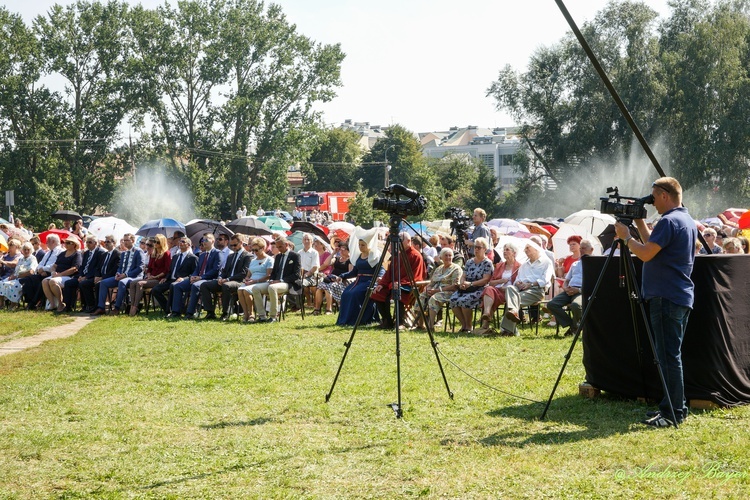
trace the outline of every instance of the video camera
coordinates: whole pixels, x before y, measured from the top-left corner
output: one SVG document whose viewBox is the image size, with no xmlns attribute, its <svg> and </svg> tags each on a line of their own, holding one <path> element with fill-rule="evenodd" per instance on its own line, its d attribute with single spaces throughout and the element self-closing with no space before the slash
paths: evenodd
<svg viewBox="0 0 750 500">
<path fill-rule="evenodd" d="M 473 221 L 471 217 L 467 215 L 463 209 L 456 207 L 449 207 L 445 213 L 445 218 L 452 220 L 450 224 L 452 232 L 461 237 L 467 232 Z"/>
<path fill-rule="evenodd" d="M 622 223 L 629 224 L 635 219 L 643 219 L 647 217 L 647 211 L 644 204 L 654 204 L 654 198 L 652 194 L 641 198 L 623 196 L 619 195 L 618 186 L 607 188 L 608 197 L 601 197 L 601 206 L 600 210 L 602 213 L 614 215 L 617 220 Z M 622 200 L 628 200 L 624 204 Z"/>
<path fill-rule="evenodd" d="M 427 199 L 416 191 L 399 184 L 392 184 L 387 188 L 380 191 L 386 197 L 373 199 L 372 208 L 376 210 L 381 210 L 393 215 L 397 215 L 402 217 L 409 216 L 416 216 L 421 214 L 426 210 L 427 204 Z M 400 200 L 399 196 L 407 196 L 408 200 Z"/>
</svg>

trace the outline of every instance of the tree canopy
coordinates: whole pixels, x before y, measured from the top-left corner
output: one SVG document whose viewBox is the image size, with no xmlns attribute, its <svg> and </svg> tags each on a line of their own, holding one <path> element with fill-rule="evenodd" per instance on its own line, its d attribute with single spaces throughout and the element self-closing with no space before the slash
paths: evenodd
<svg viewBox="0 0 750 500">
<path fill-rule="evenodd" d="M 722 0 L 710 3 L 703 0 L 674 0 L 670 17 L 661 20 L 644 2 L 610 1 L 594 19 L 580 28 L 668 175 L 676 176 L 689 192 L 692 204 L 707 213 L 717 213 L 728 206 L 748 204 L 750 193 L 748 173 L 749 128 L 747 124 L 750 83 L 750 20 L 747 1 Z M 487 93 L 521 125 L 522 134 L 529 141 L 524 149 L 527 159 L 515 162 L 523 175 L 511 203 L 503 203 L 505 216 L 523 215 L 524 207 L 536 207 L 539 194 L 551 208 L 585 193 L 595 201 L 597 194 L 580 191 L 595 182 L 602 195 L 605 184 L 619 182 L 638 193 L 657 175 L 635 141 L 629 127 L 572 33 L 553 45 L 535 50 L 524 72 L 505 66 Z M 542 183 L 544 176 L 555 178 L 555 183 Z"/>
<path fill-rule="evenodd" d="M 286 168 L 306 158 L 319 118 L 313 103 L 331 100 L 340 84 L 340 66 L 344 56 L 339 45 L 320 44 L 298 32 L 278 5 L 252 0 L 188 0 L 149 9 L 119 1 L 81 1 L 65 6 L 55 5 L 27 26 L 19 16 L 0 6 L 0 88 L 0 168 L 4 189 L 15 189 L 15 213 L 36 225 L 46 223 L 50 212 L 62 207 L 87 213 L 111 211 L 116 191 L 129 182 L 139 169 L 161 169 L 181 190 L 190 189 L 197 215 L 227 219 L 241 205 L 283 206 L 287 198 Z M 64 89 L 49 88 L 48 81 L 63 81 Z"/>
</svg>

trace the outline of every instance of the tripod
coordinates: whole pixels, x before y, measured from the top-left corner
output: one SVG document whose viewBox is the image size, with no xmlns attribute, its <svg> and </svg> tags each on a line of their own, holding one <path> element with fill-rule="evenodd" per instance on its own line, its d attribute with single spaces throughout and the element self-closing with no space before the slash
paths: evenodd
<svg viewBox="0 0 750 500">
<path fill-rule="evenodd" d="M 401 371 L 400 348 L 400 333 L 399 328 L 401 321 L 399 307 L 401 295 L 401 268 L 399 264 L 403 263 L 407 273 L 411 287 L 411 292 L 415 298 L 419 308 L 420 313 L 424 318 L 425 312 L 418 291 L 411 266 L 404 253 L 404 248 L 399 236 L 399 226 L 402 219 L 400 215 L 391 214 L 389 229 L 389 235 L 379 261 L 375 268 L 356 322 L 348 341 L 344 344 L 346 348 L 330 389 L 324 401 L 329 401 L 358 328 L 369 303 L 387 252 L 390 248 L 392 256 L 390 268 L 392 288 L 391 292 L 394 305 L 394 325 L 396 337 L 397 401 L 388 405 L 395 413 L 397 418 L 402 418 L 403 410 L 401 399 Z M 438 353 L 431 325 L 426 321 L 428 335 L 446 388 L 450 399 L 453 399 L 453 394 L 450 389 Z"/>
<path fill-rule="evenodd" d="M 630 253 L 624 241 L 616 238 L 611 248 L 604 265 L 598 277 L 580 321 L 576 329 L 572 342 L 553 388 L 540 419 L 544 419 L 578 339 L 581 333 L 581 329 L 591 309 L 604 276 L 616 249 L 620 247 L 620 287 L 627 286 L 636 345 L 638 345 L 638 328 L 635 303 L 638 304 L 641 316 L 645 325 L 647 335 L 664 393 L 670 406 L 672 420 L 677 428 L 678 423 L 676 418 L 661 365 L 658 359 L 652 331 L 645 309 L 644 303 L 635 279 L 635 267 Z M 631 220 L 620 220 L 626 224 L 630 224 Z"/>
</svg>

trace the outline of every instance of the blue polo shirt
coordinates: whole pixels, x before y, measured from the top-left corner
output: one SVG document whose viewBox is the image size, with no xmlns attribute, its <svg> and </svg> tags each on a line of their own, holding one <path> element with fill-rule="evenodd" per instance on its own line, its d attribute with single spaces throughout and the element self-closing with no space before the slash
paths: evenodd
<svg viewBox="0 0 750 500">
<path fill-rule="evenodd" d="M 642 293 L 645 300 L 657 297 L 665 298 L 678 305 L 692 308 L 694 300 L 694 285 L 690 277 L 693 267 L 695 256 L 695 243 L 697 239 L 697 231 L 695 223 L 684 207 L 677 207 L 665 213 L 654 228 L 648 241 L 658 244 L 661 248 L 654 258 L 647 262 L 643 262 L 643 272 Z"/>
</svg>

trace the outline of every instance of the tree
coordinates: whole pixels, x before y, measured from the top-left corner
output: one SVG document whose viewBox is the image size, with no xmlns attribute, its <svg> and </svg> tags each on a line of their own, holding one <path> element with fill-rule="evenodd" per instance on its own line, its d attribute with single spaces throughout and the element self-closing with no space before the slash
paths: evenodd
<svg viewBox="0 0 750 500">
<path fill-rule="evenodd" d="M 114 179 L 123 173 L 122 165 L 117 162 L 104 161 L 108 148 L 119 136 L 119 126 L 132 107 L 134 98 L 128 81 L 123 77 L 128 58 L 126 20 L 128 5 L 113 0 L 106 4 L 79 1 L 64 8 L 59 5 L 53 6 L 46 17 L 38 16 L 33 23 L 46 61 L 46 69 L 63 77 L 66 81 L 66 93 L 71 99 L 65 103 L 67 118 L 64 135 L 69 141 L 68 148 L 62 151 L 68 167 L 66 173 L 70 183 L 74 208 L 90 212 L 111 200 L 114 190 Z"/>
<path fill-rule="evenodd" d="M 310 156 L 302 169 L 306 181 L 306 185 L 310 190 L 323 191 L 350 191 L 356 184 L 358 180 L 359 168 L 363 152 L 359 142 L 360 136 L 355 131 L 338 128 L 319 129 L 312 140 Z"/>
<path fill-rule="evenodd" d="M 289 162 L 304 156 L 297 143 L 290 141 L 292 137 L 301 138 L 317 118 L 311 107 L 316 102 L 326 102 L 334 97 L 334 89 L 340 85 L 340 65 L 344 57 L 339 45 L 322 45 L 298 33 L 295 25 L 289 23 L 278 5 L 270 4 L 264 11 L 264 4 L 255 0 L 228 0 L 216 6 L 217 16 L 222 19 L 217 40 L 222 48 L 221 63 L 228 74 L 231 87 L 221 118 L 225 150 L 240 156 L 253 150 L 253 164 L 263 167 L 254 169 L 247 176 L 247 164 L 238 158 L 230 163 L 229 180 L 231 210 L 242 204 L 245 198 L 254 199 L 259 192 L 258 185 L 259 176 L 263 171 L 267 177 L 285 176 Z M 274 168 L 282 169 L 274 174 L 269 171 Z"/>
<path fill-rule="evenodd" d="M 364 188 L 361 183 L 357 183 L 356 188 L 357 195 L 354 200 L 349 203 L 349 216 L 355 224 L 367 228 L 372 227 L 375 221 L 383 218 L 382 212 L 375 211 L 372 207 L 374 196 L 370 196 Z"/>
</svg>

